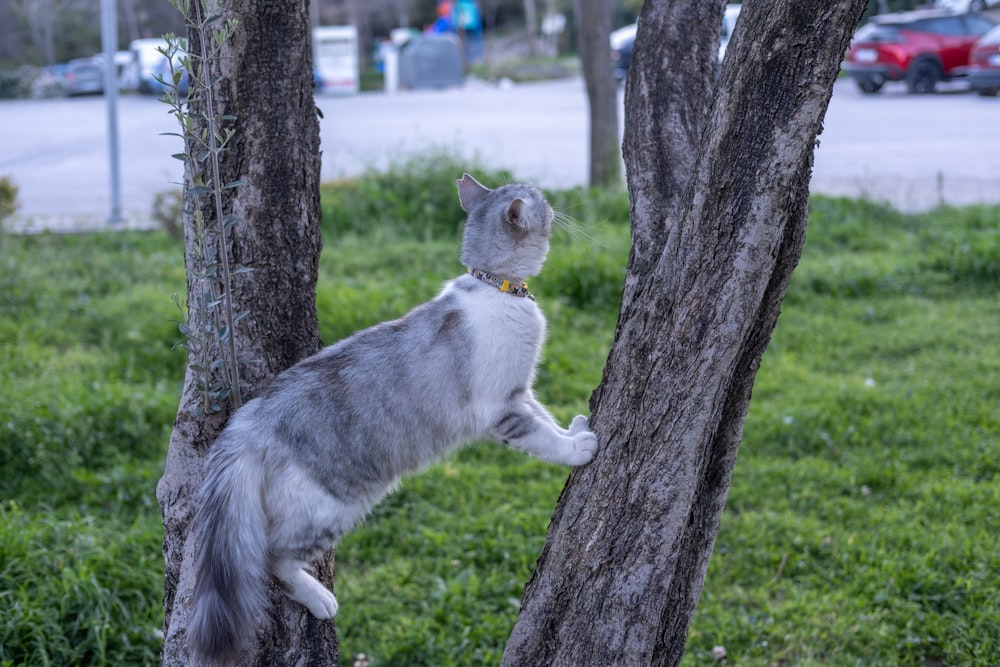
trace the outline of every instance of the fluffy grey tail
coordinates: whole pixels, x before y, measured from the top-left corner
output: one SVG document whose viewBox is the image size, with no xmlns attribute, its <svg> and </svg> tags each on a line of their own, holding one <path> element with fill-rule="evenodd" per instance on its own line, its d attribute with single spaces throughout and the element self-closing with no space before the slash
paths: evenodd
<svg viewBox="0 0 1000 667">
<path fill-rule="evenodd" d="M 208 457 L 208 470 L 201 494 L 201 504 L 194 518 L 195 560 L 195 583 L 192 608 L 187 633 L 193 664 L 202 665 L 228 664 L 234 662 L 255 643 L 258 615 L 267 603 L 268 553 L 265 516 L 262 501 L 263 470 L 260 463 L 249 456 L 238 457 L 225 443 L 227 434 L 223 433 Z"/>
</svg>

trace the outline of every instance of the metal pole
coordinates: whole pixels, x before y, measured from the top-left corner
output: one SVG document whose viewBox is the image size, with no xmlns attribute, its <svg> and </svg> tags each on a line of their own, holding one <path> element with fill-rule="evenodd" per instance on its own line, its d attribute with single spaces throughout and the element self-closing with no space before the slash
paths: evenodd
<svg viewBox="0 0 1000 667">
<path fill-rule="evenodd" d="M 117 49 L 117 22 L 115 0 L 101 0 L 101 18 L 102 44 L 104 55 L 104 93 L 107 104 L 108 133 L 111 182 L 110 186 L 111 208 L 107 221 L 110 225 L 124 222 L 121 211 L 120 176 L 117 112 L 117 68 L 115 62 L 115 56 Z"/>
</svg>

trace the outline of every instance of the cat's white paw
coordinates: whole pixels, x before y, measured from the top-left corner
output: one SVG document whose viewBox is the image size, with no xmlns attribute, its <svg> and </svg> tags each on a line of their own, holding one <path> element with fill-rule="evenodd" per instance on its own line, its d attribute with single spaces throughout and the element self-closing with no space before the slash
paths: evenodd
<svg viewBox="0 0 1000 667">
<path fill-rule="evenodd" d="M 329 619 L 334 617 L 338 611 L 339 605 L 332 591 L 303 569 L 304 563 L 299 560 L 279 560 L 275 565 L 274 573 L 287 587 L 286 593 L 292 599 L 306 607 L 312 615 L 319 619 Z"/>
<path fill-rule="evenodd" d="M 309 592 L 312 594 L 307 602 L 303 602 L 313 616 L 319 619 L 324 620 L 333 618 L 337 613 L 339 609 L 339 605 L 333 593 L 322 585 L 318 588 L 314 588 Z"/>
<path fill-rule="evenodd" d="M 569 435 L 575 435 L 584 431 L 589 431 L 589 421 L 587 417 L 583 415 L 576 415 L 571 422 L 568 429 Z"/>
<path fill-rule="evenodd" d="M 588 463 L 592 460 L 598 449 L 598 441 L 596 435 L 588 430 L 576 433 L 573 437 L 574 450 L 569 461 L 569 465 L 578 466 Z"/>
</svg>

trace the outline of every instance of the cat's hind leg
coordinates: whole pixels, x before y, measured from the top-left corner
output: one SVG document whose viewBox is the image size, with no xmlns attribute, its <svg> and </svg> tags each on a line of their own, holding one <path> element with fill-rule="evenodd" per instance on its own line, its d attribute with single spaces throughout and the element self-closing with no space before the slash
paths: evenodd
<svg viewBox="0 0 1000 667">
<path fill-rule="evenodd" d="M 289 597 L 307 607 L 314 617 L 321 619 L 329 619 L 335 616 L 339 608 L 338 603 L 333 593 L 306 570 L 308 566 L 304 561 L 287 558 L 276 560 L 271 567 L 275 576 L 285 584 L 287 593 Z"/>
</svg>

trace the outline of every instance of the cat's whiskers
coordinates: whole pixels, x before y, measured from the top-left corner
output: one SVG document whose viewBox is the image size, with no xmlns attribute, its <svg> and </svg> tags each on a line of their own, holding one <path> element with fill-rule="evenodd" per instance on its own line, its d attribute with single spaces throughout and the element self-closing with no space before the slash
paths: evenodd
<svg viewBox="0 0 1000 667">
<path fill-rule="evenodd" d="M 597 240 L 592 232 L 596 227 L 596 225 L 589 225 L 572 216 L 564 211 L 554 211 L 553 221 L 556 227 L 563 230 L 575 241 L 583 241 L 587 243 L 602 248 L 606 248 L 605 244 Z"/>
</svg>

